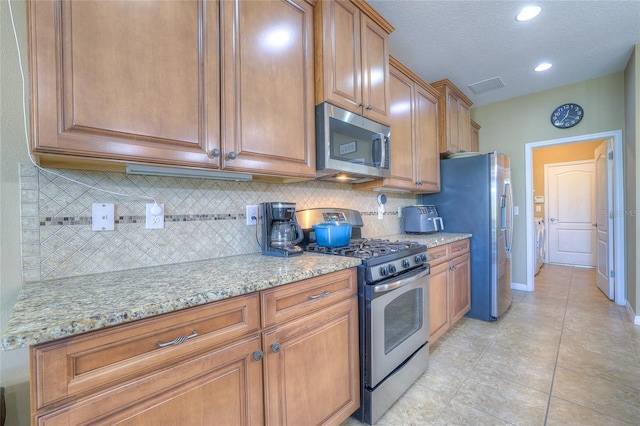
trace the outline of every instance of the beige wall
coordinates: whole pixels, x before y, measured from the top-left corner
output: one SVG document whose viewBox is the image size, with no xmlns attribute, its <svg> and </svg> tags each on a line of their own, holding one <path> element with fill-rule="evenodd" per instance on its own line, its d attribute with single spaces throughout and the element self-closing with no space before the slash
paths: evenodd
<svg viewBox="0 0 640 426">
<path fill-rule="evenodd" d="M 533 184 L 533 196 L 546 196 L 544 181 L 544 166 L 548 164 L 594 159 L 594 150 L 605 141 L 603 140 L 592 141 L 556 146 L 537 148 L 532 150 Z M 535 203 L 536 207 L 541 206 L 540 212 L 534 210 L 534 217 L 546 218 L 545 213 L 546 198 L 544 203 Z"/>
<path fill-rule="evenodd" d="M 640 44 L 637 44 L 625 71 L 625 116 L 626 124 L 623 135 L 625 146 L 624 158 L 626 186 L 625 194 L 626 258 L 627 298 L 637 318 L 640 314 L 640 279 L 637 268 L 640 263 L 640 252 L 637 245 L 640 235 L 640 185 L 638 184 L 637 167 L 640 162 L 640 153 L 638 149 L 640 138 L 637 127 L 640 122 Z"/>
<path fill-rule="evenodd" d="M 21 106 L 21 82 L 17 60 L 16 48 L 9 15 L 9 9 L 6 1 L 0 1 L 0 51 L 2 55 L 0 66 L 0 185 L 0 330 L 4 331 L 20 288 L 21 279 L 19 194 L 18 179 L 18 163 L 28 161 Z M 0 383 L 5 389 L 7 408 L 7 425 L 29 425 L 29 402 L 28 375 L 29 371 L 28 348 L 12 351 L 0 351 Z M 23 63 L 26 68 L 26 10 L 24 1 L 11 1 L 21 45 Z"/>
<path fill-rule="evenodd" d="M 515 283 L 526 284 L 526 255 L 525 190 L 525 144 L 529 143 L 616 130 L 624 128 L 624 76 L 622 72 L 542 92 L 472 109 L 472 118 L 482 126 L 480 133 L 480 152 L 498 150 L 510 156 L 514 194 L 514 205 L 520 207 L 520 215 L 514 218 L 514 230 L 513 279 Z M 550 115 L 554 108 L 566 102 L 574 102 L 579 104 L 585 109 L 585 118 L 576 126 L 569 129 L 557 129 L 550 124 Z"/>
</svg>

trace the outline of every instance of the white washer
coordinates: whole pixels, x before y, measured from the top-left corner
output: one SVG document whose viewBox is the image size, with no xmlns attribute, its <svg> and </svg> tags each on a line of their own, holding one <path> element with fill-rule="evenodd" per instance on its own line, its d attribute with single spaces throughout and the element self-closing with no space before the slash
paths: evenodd
<svg viewBox="0 0 640 426">
<path fill-rule="evenodd" d="M 539 273 L 545 259 L 545 254 L 546 234 L 545 223 L 543 218 L 536 217 L 534 220 L 534 238 L 536 245 L 536 250 L 535 259 L 536 257 L 535 276 Z"/>
</svg>

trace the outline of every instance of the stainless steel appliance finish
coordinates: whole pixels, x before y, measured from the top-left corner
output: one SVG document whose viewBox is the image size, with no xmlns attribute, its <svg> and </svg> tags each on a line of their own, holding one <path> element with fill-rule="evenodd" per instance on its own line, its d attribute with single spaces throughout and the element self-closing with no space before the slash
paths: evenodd
<svg viewBox="0 0 640 426">
<path fill-rule="evenodd" d="M 351 183 L 361 183 L 389 176 L 390 131 L 388 127 L 352 113 L 328 103 L 316 105 L 316 151 L 317 179 Z"/>
<path fill-rule="evenodd" d="M 446 222 L 448 232 L 468 232 L 473 234 L 470 242 L 471 264 L 471 308 L 466 316 L 487 321 L 494 321 L 507 310 L 511 303 L 511 253 L 513 237 L 513 212 L 509 157 L 497 152 L 487 154 L 460 158 L 441 160 L 441 193 L 425 195 L 421 198 L 423 203 L 437 205 L 440 214 Z"/>
<path fill-rule="evenodd" d="M 314 209 L 296 212 L 305 235 L 303 242 L 306 251 L 361 258 L 362 263 L 358 268 L 358 282 L 360 334 L 361 407 L 352 415 L 362 421 L 371 425 L 380 418 L 387 410 L 428 367 L 429 341 L 429 278 L 430 268 L 427 262 L 426 246 L 413 241 L 395 241 L 361 238 L 362 219 L 358 211 L 338 209 Z M 309 226 L 324 215 L 337 216 L 342 220 L 348 220 L 353 224 L 351 241 L 348 246 L 336 248 L 322 247 L 315 243 Z"/>
<path fill-rule="evenodd" d="M 295 203 L 281 202 L 268 202 L 259 204 L 259 215 L 260 227 L 262 235 L 261 243 L 262 253 L 266 255 L 282 257 L 289 257 L 303 254 L 302 248 L 296 245 L 303 240 L 303 233 L 302 229 L 296 220 L 295 209 Z"/>
<path fill-rule="evenodd" d="M 415 205 L 413 206 L 407 206 L 403 208 L 404 222 L 404 232 L 409 233 L 428 234 L 444 230 L 444 225 L 442 217 L 439 216 L 436 207 L 433 205 Z"/>
</svg>

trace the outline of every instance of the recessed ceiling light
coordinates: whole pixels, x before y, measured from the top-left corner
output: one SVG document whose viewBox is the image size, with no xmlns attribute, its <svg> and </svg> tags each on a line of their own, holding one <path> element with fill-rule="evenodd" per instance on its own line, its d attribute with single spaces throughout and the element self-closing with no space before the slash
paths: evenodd
<svg viewBox="0 0 640 426">
<path fill-rule="evenodd" d="M 534 71 L 539 72 L 547 70 L 552 67 L 552 64 L 548 63 L 540 63 L 536 68 L 535 66 Z"/>
<path fill-rule="evenodd" d="M 525 7 L 520 11 L 516 17 L 516 20 L 522 22 L 522 21 L 526 21 L 532 19 L 537 16 L 541 12 L 542 8 L 539 6 L 528 6 L 526 7 Z"/>
</svg>

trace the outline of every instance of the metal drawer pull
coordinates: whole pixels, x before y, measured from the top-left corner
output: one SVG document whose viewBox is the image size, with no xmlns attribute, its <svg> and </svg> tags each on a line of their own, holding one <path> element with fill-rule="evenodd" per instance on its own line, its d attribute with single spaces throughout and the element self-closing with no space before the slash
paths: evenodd
<svg viewBox="0 0 640 426">
<path fill-rule="evenodd" d="M 180 336 L 175 339 L 172 341 L 164 343 L 162 343 L 158 341 L 157 344 L 158 347 L 161 348 L 172 345 L 178 345 L 183 343 L 189 339 L 198 336 L 198 335 L 197 331 L 193 330 L 191 335 L 185 336 Z"/>
<path fill-rule="evenodd" d="M 316 295 L 311 295 L 307 297 L 310 299 L 316 299 L 325 297 L 329 295 L 331 293 L 327 290 L 326 290 L 321 293 Z"/>
</svg>

